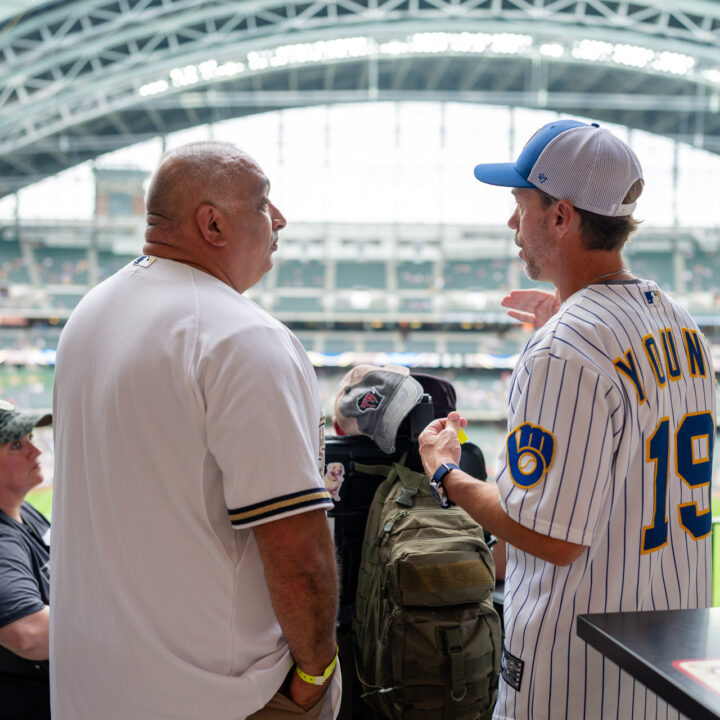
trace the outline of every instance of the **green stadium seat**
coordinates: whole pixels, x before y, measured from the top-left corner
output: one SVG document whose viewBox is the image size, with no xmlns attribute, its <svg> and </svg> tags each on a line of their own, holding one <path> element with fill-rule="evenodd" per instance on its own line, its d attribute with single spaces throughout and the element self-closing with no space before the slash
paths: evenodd
<svg viewBox="0 0 720 720">
<path fill-rule="evenodd" d="M 34 250 L 37 266 L 41 280 L 44 284 L 67 285 L 86 285 L 89 281 L 89 261 L 86 248 L 69 248 L 41 247 Z"/>
<path fill-rule="evenodd" d="M 401 261 L 396 266 L 396 280 L 398 289 L 430 289 L 433 285 L 433 264 L 430 262 L 415 262 Z"/>
<path fill-rule="evenodd" d="M 318 313 L 323 312 L 323 307 L 321 297 L 279 297 L 274 300 L 273 312 Z"/>
<path fill-rule="evenodd" d="M 474 354 L 478 352 L 478 344 L 476 340 L 449 340 L 446 345 L 448 353 Z"/>
<path fill-rule="evenodd" d="M 437 347 L 435 341 L 432 339 L 427 339 L 419 337 L 411 337 L 406 340 L 405 347 L 407 352 L 429 353 L 433 353 L 437 352 Z"/>
<path fill-rule="evenodd" d="M 672 251 L 650 252 L 643 251 L 634 253 L 628 257 L 630 269 L 637 276 L 655 281 L 664 289 L 671 291 L 675 289 L 675 284 L 673 255 Z"/>
<path fill-rule="evenodd" d="M 503 288 L 507 286 L 507 260 L 497 258 L 495 259 L 453 260 L 445 263 L 443 276 L 444 280 L 444 286 L 446 290 L 461 290 L 465 289 L 482 290 L 487 290 Z"/>
<path fill-rule="evenodd" d="M 399 311 L 406 313 L 428 313 L 432 311 L 432 297 L 401 297 L 399 300 Z"/>
<path fill-rule="evenodd" d="M 277 286 L 280 288 L 320 288 L 324 287 L 325 277 L 325 264 L 318 260 L 301 261 L 299 260 L 289 260 L 281 262 L 277 268 Z"/>
<path fill-rule="evenodd" d="M 336 288 L 341 289 L 385 289 L 387 285 L 386 280 L 386 265 L 381 262 L 354 262 L 342 261 L 337 263 L 336 268 Z"/>
<path fill-rule="evenodd" d="M 140 254 L 118 254 L 108 251 L 98 251 L 97 255 L 98 263 L 98 279 L 101 281 L 112 275 L 120 269 L 136 258 Z"/>
<path fill-rule="evenodd" d="M 19 241 L 14 240 L 12 241 L 0 241 L 0 283 L 30 284 L 30 277 Z"/>
</svg>

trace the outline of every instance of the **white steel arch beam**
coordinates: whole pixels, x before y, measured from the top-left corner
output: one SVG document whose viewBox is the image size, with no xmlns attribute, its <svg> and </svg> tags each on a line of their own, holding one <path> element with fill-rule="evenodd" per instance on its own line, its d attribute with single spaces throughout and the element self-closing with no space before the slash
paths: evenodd
<svg viewBox="0 0 720 720">
<path fill-rule="evenodd" d="M 366 99 L 445 99 L 514 104 L 578 113 L 599 110 L 633 126 L 652 130 L 657 121 L 669 135 L 694 137 L 696 142 L 714 151 L 720 150 L 720 125 L 711 120 L 720 105 L 720 4 L 714 2 L 655 0 L 247 0 L 56 0 L 32 4 L 22 15 L 11 15 L 0 33 L 0 194 L 128 141 L 200 121 L 298 105 Z M 377 88 L 361 86 L 369 62 L 377 71 Z M 645 78 L 643 92 L 622 92 L 639 73 Z M 489 65 L 469 86 L 465 81 L 481 61 Z M 579 77 L 590 83 L 582 93 L 573 89 Z M 403 81 L 393 82 L 393 68 L 402 68 Z M 446 66 L 441 74 L 430 68 L 438 59 Z M 506 88 L 510 69 L 515 80 Z"/>
</svg>

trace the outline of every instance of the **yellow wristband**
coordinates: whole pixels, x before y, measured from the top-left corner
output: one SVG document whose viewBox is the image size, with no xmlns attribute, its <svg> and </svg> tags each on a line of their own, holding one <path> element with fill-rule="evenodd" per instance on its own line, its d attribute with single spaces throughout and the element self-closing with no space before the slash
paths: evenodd
<svg viewBox="0 0 720 720">
<path fill-rule="evenodd" d="M 320 685 L 324 685 L 333 672 L 337 662 L 339 649 L 336 645 L 336 651 L 333 659 L 321 675 L 316 676 L 305 673 L 296 665 L 296 673 L 303 681 L 309 684 Z"/>
</svg>

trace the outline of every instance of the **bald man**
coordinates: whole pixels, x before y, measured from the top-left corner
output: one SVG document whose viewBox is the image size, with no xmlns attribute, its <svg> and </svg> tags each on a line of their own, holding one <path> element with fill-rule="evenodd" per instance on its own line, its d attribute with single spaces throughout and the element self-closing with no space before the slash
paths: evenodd
<svg viewBox="0 0 720 720">
<path fill-rule="evenodd" d="M 333 545 L 325 513 L 333 503 L 323 484 L 324 422 L 314 371 L 296 336 L 242 294 L 269 272 L 285 218 L 269 199 L 269 180 L 254 160 L 230 144 L 206 143 L 185 146 L 166 154 L 152 178 L 148 192 L 145 254 L 88 293 L 66 324 L 58 350 L 54 404 L 56 452 L 51 620 L 51 689 L 54 720 L 198 719 L 217 720 L 336 717 L 339 703 L 340 682 L 334 634 L 338 588 Z"/>
</svg>

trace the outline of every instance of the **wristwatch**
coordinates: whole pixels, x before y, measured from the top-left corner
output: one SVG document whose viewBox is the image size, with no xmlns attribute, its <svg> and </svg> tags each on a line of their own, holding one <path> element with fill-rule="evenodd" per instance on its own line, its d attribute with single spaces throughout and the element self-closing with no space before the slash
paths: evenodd
<svg viewBox="0 0 720 720">
<path fill-rule="evenodd" d="M 448 497 L 443 483 L 443 479 L 447 473 L 454 469 L 460 469 L 458 465 L 450 462 L 446 462 L 441 464 L 434 473 L 429 484 L 435 498 L 443 508 L 449 508 L 455 505 Z"/>
</svg>

